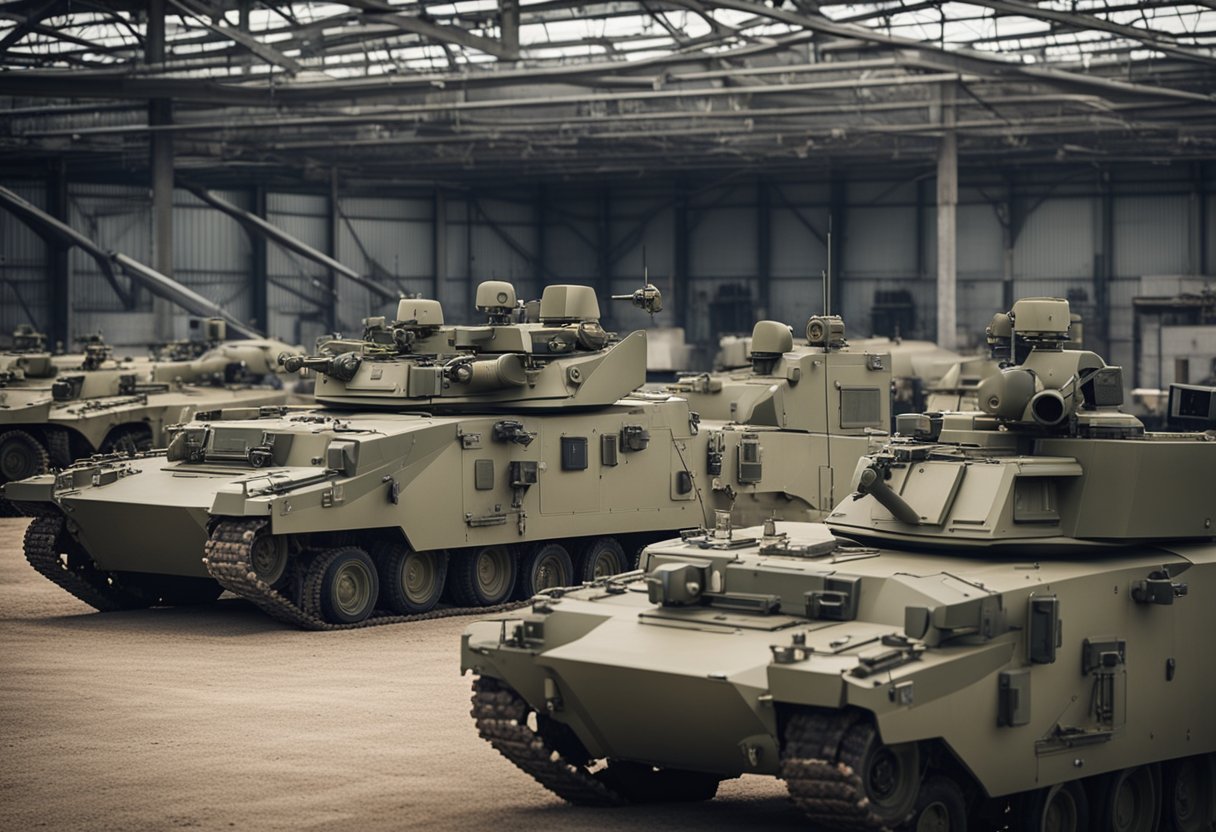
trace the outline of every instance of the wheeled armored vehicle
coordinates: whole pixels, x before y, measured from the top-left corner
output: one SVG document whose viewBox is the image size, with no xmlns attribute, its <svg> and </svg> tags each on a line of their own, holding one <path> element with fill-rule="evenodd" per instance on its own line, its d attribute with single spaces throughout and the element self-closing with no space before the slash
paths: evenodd
<svg viewBox="0 0 1216 832">
<path fill-rule="evenodd" d="M 826 515 L 839 497 L 835 471 L 843 478 L 887 424 L 887 372 L 880 357 L 829 350 L 788 355 L 793 338 L 785 325 L 761 322 L 775 336 L 755 360 L 764 382 L 746 391 L 733 421 L 701 419 L 681 397 L 633 392 L 645 381 L 645 332 L 613 338 L 600 327 L 598 302 L 589 287 L 560 285 L 545 289 L 535 323 L 517 321 L 519 307 L 511 284 L 493 280 L 478 287 L 478 305 L 489 317 L 483 326 L 448 326 L 436 300 L 402 300 L 394 321 L 370 318 L 362 338 L 328 341 L 322 354 L 286 362 L 316 372 L 316 409 L 235 410 L 204 414 L 175 434 L 166 453 L 89 461 L 53 475 L 6 487 L 9 497 L 45 514 L 32 526 L 25 553 L 37 570 L 100 608 L 144 603 L 121 594 L 126 585 L 188 580 L 227 588 L 283 620 L 308 628 L 346 627 L 433 614 L 444 593 L 456 610 L 490 605 L 630 569 L 642 544 L 705 522 L 715 509 L 729 509 L 751 523 L 769 516 L 810 520 Z M 635 292 L 639 304 L 654 306 L 658 290 Z"/>
<path fill-rule="evenodd" d="M 217 344 L 196 359 L 180 361 L 115 361 L 108 346 L 99 340 L 92 340 L 78 362 L 41 352 L 12 353 L 6 370 L 0 371 L 0 486 L 70 465 L 74 460 L 94 454 L 129 453 L 164 446 L 168 426 L 190 420 L 196 412 L 227 407 L 281 405 L 288 399 L 282 390 L 253 384 L 249 381 L 280 370 L 276 357 L 293 349 L 274 340 L 241 340 Z M 8 501 L 0 497 L 0 513 L 15 513 Z"/>
<path fill-rule="evenodd" d="M 980 383 L 978 412 L 903 416 L 898 437 L 858 462 L 849 494 L 822 524 L 767 521 L 758 527 L 732 528 L 728 518 L 645 549 L 639 570 L 579 588 L 540 593 L 528 608 L 472 625 L 462 639 L 462 670 L 474 673 L 472 714 L 482 737 L 514 764 L 568 802 L 595 805 L 712 798 L 720 781 L 747 773 L 780 777 L 815 829 L 897 830 L 1011 829 L 1058 832 L 1093 830 L 1211 830 L 1216 822 L 1216 673 L 1206 636 L 1216 624 L 1216 431 L 1152 434 L 1119 410 L 1122 373 L 1092 352 L 1064 349 L 1068 302 L 1051 298 L 1019 301 L 1002 323 L 1032 346 L 1027 356 Z M 1194 390 L 1178 410 L 1216 417 L 1213 391 Z"/>
</svg>

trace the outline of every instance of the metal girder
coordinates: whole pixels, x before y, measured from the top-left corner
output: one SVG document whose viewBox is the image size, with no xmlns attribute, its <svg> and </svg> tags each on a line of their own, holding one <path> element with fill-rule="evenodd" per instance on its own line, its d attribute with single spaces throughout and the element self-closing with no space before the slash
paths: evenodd
<svg viewBox="0 0 1216 832">
<path fill-rule="evenodd" d="M 388 300 L 397 300 L 401 295 L 383 287 L 277 227 L 262 218 L 228 202 L 222 198 L 197 185 L 187 184 L 186 188 L 201 200 L 237 220 L 251 233 L 259 234 L 288 250 L 319 264 Z"/>
<path fill-rule="evenodd" d="M 6 188 L 0 186 L 0 204 L 47 242 L 58 247 L 78 247 L 95 260 L 103 276 L 119 298 L 125 308 L 130 309 L 132 305 L 132 297 L 130 291 L 119 283 L 114 271 L 109 253 L 99 247 L 91 240 L 62 221 L 38 208 Z"/>
<path fill-rule="evenodd" d="M 1093 15 L 1055 10 L 1041 5 L 1020 0 L 966 0 L 969 4 L 982 6 L 1004 13 L 1051 21 L 1080 29 L 1092 29 L 1115 34 L 1137 41 L 1160 51 L 1186 59 L 1216 65 L 1216 55 L 1186 48 L 1163 39 L 1164 34 L 1112 22 Z"/>
<path fill-rule="evenodd" d="M 203 5 L 193 0 L 166 0 L 180 11 L 193 17 L 203 26 L 213 32 L 237 43 L 268 62 L 281 67 L 293 75 L 303 70 L 303 66 L 299 62 L 252 36 L 236 28 L 211 22 L 208 17 L 212 12 Z"/>
<path fill-rule="evenodd" d="M 262 333 L 233 316 L 221 306 L 200 295 L 177 281 L 120 252 L 103 250 L 92 241 L 66 224 L 29 203 L 8 189 L 0 187 L 0 203 L 46 239 L 58 240 L 59 244 L 79 247 L 95 260 L 125 303 L 130 296 L 114 279 L 115 267 L 152 293 L 173 302 L 193 315 L 223 318 L 235 332 L 251 338 L 262 337 Z"/>
</svg>

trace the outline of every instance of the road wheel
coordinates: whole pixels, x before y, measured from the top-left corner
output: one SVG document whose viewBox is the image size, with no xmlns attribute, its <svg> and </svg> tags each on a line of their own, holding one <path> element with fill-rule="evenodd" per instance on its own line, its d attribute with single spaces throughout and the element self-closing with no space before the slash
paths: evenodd
<svg viewBox="0 0 1216 832">
<path fill-rule="evenodd" d="M 941 776 L 931 776 L 922 783 L 912 818 L 906 827 L 911 832 L 959 832 L 967 828 L 967 816 L 966 803 L 960 787 L 952 780 Z"/>
<path fill-rule="evenodd" d="M 575 579 L 581 583 L 618 574 L 626 570 L 626 559 L 620 543 L 614 537 L 599 537 L 586 542 L 580 550 L 575 565 Z"/>
<path fill-rule="evenodd" d="M 919 748 L 915 743 L 906 743 L 889 746 L 883 744 L 874 725 L 867 721 L 861 721 L 850 728 L 841 742 L 839 761 L 851 767 L 860 779 L 872 813 L 886 825 L 894 827 L 907 821 L 916 807 L 921 779 Z"/>
<path fill-rule="evenodd" d="M 1163 788 L 1165 828 L 1168 832 L 1205 832 L 1216 827 L 1216 755 L 1208 754 L 1176 760 L 1166 765 L 1163 780 Z"/>
<path fill-rule="evenodd" d="M 11 430 L 0 434 L 0 484 L 20 480 L 46 472 L 49 466 L 49 458 L 46 450 L 33 435 L 21 430 Z M 0 517 L 13 516 L 21 516 L 24 512 L 7 499 L 0 497 Z"/>
<path fill-rule="evenodd" d="M 150 430 L 145 426 L 132 425 L 113 429 L 103 442 L 100 448 L 101 453 L 116 453 L 130 456 L 138 453 L 152 450 L 153 443 Z"/>
<path fill-rule="evenodd" d="M 462 606 L 490 606 L 502 603 L 510 597 L 514 589 L 518 555 L 516 548 L 509 545 L 493 545 L 458 553 L 452 559 L 450 566 L 450 591 L 455 602 Z"/>
<path fill-rule="evenodd" d="M 443 550 L 418 552 L 400 543 L 386 543 L 376 548 L 375 559 L 379 572 L 382 598 L 385 606 L 399 614 L 406 615 L 426 612 L 435 607 L 444 589 L 448 566 L 448 554 Z"/>
<path fill-rule="evenodd" d="M 1161 812 L 1161 783 L 1158 769 L 1150 764 L 1109 773 L 1096 781 L 1093 802 L 1099 828 L 1111 832 L 1156 832 Z"/>
<path fill-rule="evenodd" d="M 268 527 L 262 527 L 250 547 L 250 564 L 258 579 L 275 588 L 281 587 L 284 583 L 288 571 L 289 559 L 288 541 L 286 537 L 272 535 Z"/>
<path fill-rule="evenodd" d="M 26 431 L 18 430 L 9 430 L 0 435 L 0 482 L 8 482 L 21 480 L 47 472 L 49 465 L 49 457 L 47 451 L 35 437 Z"/>
<path fill-rule="evenodd" d="M 1018 828 L 1021 832 L 1086 832 L 1090 827 L 1089 801 L 1085 790 L 1077 780 L 1025 793 L 1022 803 Z"/>
<path fill-rule="evenodd" d="M 353 624 L 366 620 L 374 610 L 379 592 L 379 584 L 376 567 L 370 556 L 361 548 L 350 546 L 329 550 L 318 556 L 309 567 L 307 583 L 305 590 L 306 597 L 316 598 L 318 592 L 320 613 L 327 622 L 335 624 Z"/>
<path fill-rule="evenodd" d="M 534 544 L 528 553 L 521 559 L 516 596 L 523 599 L 529 598 L 545 589 L 572 586 L 574 569 L 570 555 L 562 545 L 551 542 Z"/>
</svg>

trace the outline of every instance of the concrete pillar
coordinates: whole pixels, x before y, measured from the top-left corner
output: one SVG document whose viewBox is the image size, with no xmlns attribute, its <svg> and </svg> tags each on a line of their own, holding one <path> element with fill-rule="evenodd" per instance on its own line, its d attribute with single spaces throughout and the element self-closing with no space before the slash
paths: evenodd
<svg viewBox="0 0 1216 832">
<path fill-rule="evenodd" d="M 152 130 L 150 136 L 150 172 L 152 199 L 153 250 L 153 268 L 167 276 L 174 277 L 173 238 L 173 210 L 174 154 L 172 133 Z M 145 60 L 149 64 L 160 64 L 165 60 L 165 0 L 149 0 Z M 153 339 L 164 342 L 173 339 L 173 305 L 168 301 L 154 296 L 153 301 Z M 172 124 L 172 102 L 168 99 L 154 99 L 149 102 L 148 121 L 153 127 Z"/>
<path fill-rule="evenodd" d="M 340 232 L 339 185 L 338 171 L 332 167 L 328 199 L 327 234 L 327 254 L 335 260 L 340 262 L 340 248 L 339 244 Z M 328 331 L 336 331 L 339 316 L 337 310 L 338 305 L 337 274 L 330 268 L 327 272 L 327 291 L 331 301 L 323 311 L 325 323 Z M 374 308 L 368 314 L 378 314 Z M 381 299 L 377 298 L 370 301 L 374 303 Z"/>
<path fill-rule="evenodd" d="M 957 251 L 957 141 L 954 129 L 954 109 L 952 105 L 953 89 L 946 86 L 942 91 L 943 99 L 941 117 L 943 132 L 938 151 L 937 169 L 937 341 L 943 348 L 954 349 L 957 339 L 956 289 L 957 285 L 956 261 Z"/>
</svg>

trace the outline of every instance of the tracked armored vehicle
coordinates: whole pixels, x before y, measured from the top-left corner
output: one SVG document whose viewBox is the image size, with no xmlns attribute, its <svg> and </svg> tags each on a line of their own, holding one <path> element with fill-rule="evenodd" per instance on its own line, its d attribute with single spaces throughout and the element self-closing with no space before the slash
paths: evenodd
<svg viewBox="0 0 1216 832">
<path fill-rule="evenodd" d="M 280 371 L 277 355 L 293 349 L 274 340 L 243 340 L 217 344 L 196 359 L 177 361 L 115 361 L 108 346 L 98 340 L 87 342 L 84 354 L 76 361 L 35 349 L 0 356 L 0 476 L 0 484 L 20 480 L 71 464 L 74 460 L 95 453 L 127 453 L 165 446 L 166 427 L 191 419 L 196 412 L 229 407 L 282 405 L 287 397 L 281 390 L 249 383 L 271 372 Z M 8 500 L 0 498 L 0 514 L 17 514 Z"/>
<path fill-rule="evenodd" d="M 310 628 L 347 627 L 432 614 L 445 591 L 454 610 L 497 605 L 542 589 L 615 574 L 630 568 L 641 544 L 702 523 L 717 509 L 730 509 L 750 523 L 769 516 L 814 520 L 832 509 L 842 479 L 876 441 L 867 433 L 886 425 L 889 375 L 873 357 L 830 352 L 785 356 L 792 339 L 786 327 L 762 370 L 783 366 L 781 378 L 767 377 L 733 422 L 701 420 L 682 398 L 633 392 L 645 379 L 645 332 L 614 339 L 600 327 L 598 302 L 588 286 L 549 286 L 542 295 L 537 323 L 517 323 L 518 305 L 511 285 L 494 281 L 478 287 L 478 305 L 489 317 L 485 326 L 447 326 L 437 301 L 402 300 L 394 322 L 370 318 L 362 338 L 330 341 L 322 354 L 287 362 L 316 372 L 316 409 L 210 413 L 178 431 L 165 454 L 88 461 L 58 474 L 6 487 L 12 499 L 41 504 L 50 514 L 32 525 L 25 554 L 43 574 L 98 607 L 128 604 L 127 597 L 108 602 L 131 583 L 186 579 L 225 587 L 289 623 Z M 647 309 L 659 300 L 643 291 L 633 296 Z"/>
<path fill-rule="evenodd" d="M 1021 300 L 1004 322 L 1033 346 L 1024 360 L 981 382 L 979 412 L 902 417 L 900 435 L 856 466 L 852 491 L 822 524 L 772 522 L 733 531 L 728 520 L 646 548 L 637 571 L 577 589 L 542 592 L 528 609 L 472 625 L 462 639 L 462 670 L 475 674 L 472 713 L 481 736 L 519 768 L 571 803 L 602 805 L 660 799 L 709 800 L 721 780 L 749 773 L 780 777 L 815 829 L 896 830 L 1011 829 L 1058 832 L 1093 830 L 1211 830 L 1216 822 L 1216 673 L 1206 638 L 1216 625 L 1216 431 L 1152 435 L 1117 409 L 1123 394 L 1119 371 L 1091 352 L 1064 349 L 1067 301 Z M 1191 401 L 1179 410 L 1216 415 L 1212 402 Z"/>
</svg>

